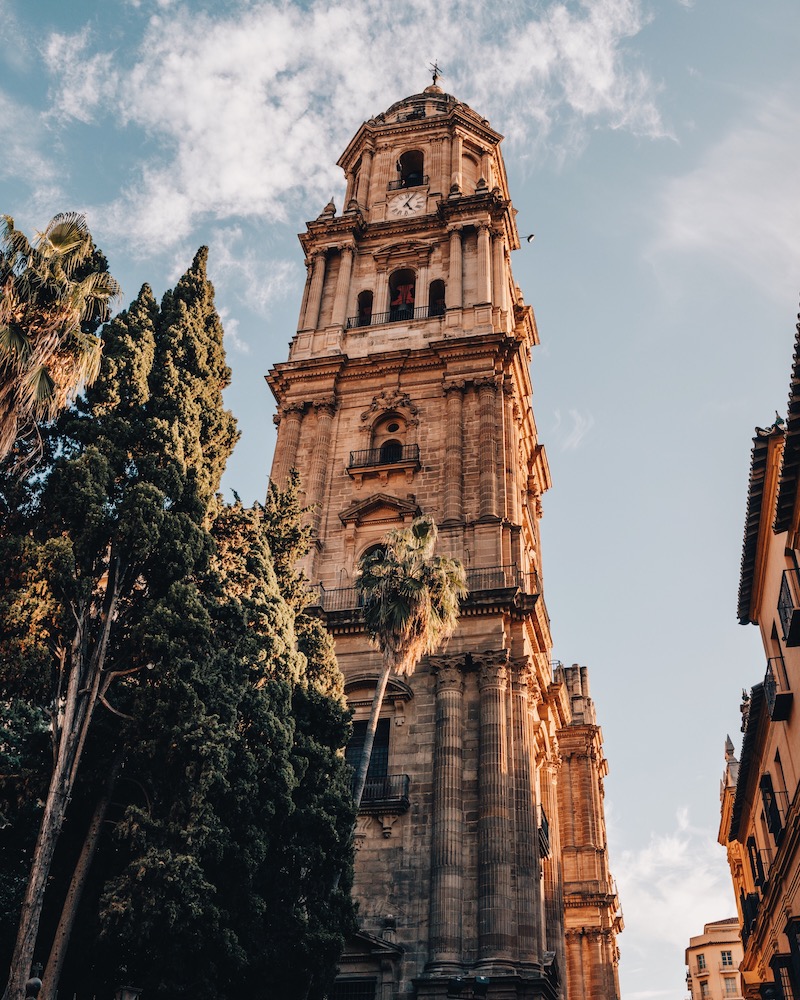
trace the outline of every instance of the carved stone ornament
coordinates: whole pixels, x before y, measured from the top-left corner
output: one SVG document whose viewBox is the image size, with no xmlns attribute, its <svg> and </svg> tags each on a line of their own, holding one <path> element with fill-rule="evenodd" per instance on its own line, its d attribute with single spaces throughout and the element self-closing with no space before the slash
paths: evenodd
<svg viewBox="0 0 800 1000">
<path fill-rule="evenodd" d="M 502 385 L 502 376 L 492 375 L 476 379 L 474 381 L 475 388 L 480 391 L 480 390 L 485 388 L 495 391 Z"/>
<path fill-rule="evenodd" d="M 323 412 L 327 413 L 331 415 L 335 414 L 337 406 L 336 400 L 334 396 L 328 396 L 314 401 L 312 405 L 318 413 Z"/>
<path fill-rule="evenodd" d="M 398 390 L 385 390 L 374 397 L 369 408 L 361 413 L 361 422 L 371 421 L 378 414 L 392 410 L 401 410 L 409 426 L 417 426 L 419 422 L 418 415 L 419 411 L 408 395 Z"/>
<path fill-rule="evenodd" d="M 509 650 L 493 650 L 474 655 L 473 660 L 479 668 L 479 688 L 495 685 L 506 685 L 508 674 L 508 664 Z"/>
<path fill-rule="evenodd" d="M 448 690 L 456 690 L 463 691 L 464 683 L 465 657 L 461 655 L 453 655 L 449 656 L 429 656 L 429 664 L 436 677 L 436 691 Z"/>
<path fill-rule="evenodd" d="M 456 392 L 464 393 L 467 382 L 463 379 L 447 380 L 443 379 L 443 385 L 442 390 L 445 395 Z"/>
</svg>

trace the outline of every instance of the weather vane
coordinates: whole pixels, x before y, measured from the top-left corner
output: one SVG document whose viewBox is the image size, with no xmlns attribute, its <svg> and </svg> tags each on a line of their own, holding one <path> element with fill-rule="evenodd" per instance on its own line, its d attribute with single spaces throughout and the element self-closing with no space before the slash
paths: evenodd
<svg viewBox="0 0 800 1000">
<path fill-rule="evenodd" d="M 432 72 L 433 85 L 436 86 L 439 78 L 444 75 L 442 71 L 438 65 L 438 60 L 433 63 L 434 64 L 429 64 L 429 67 Z"/>
</svg>

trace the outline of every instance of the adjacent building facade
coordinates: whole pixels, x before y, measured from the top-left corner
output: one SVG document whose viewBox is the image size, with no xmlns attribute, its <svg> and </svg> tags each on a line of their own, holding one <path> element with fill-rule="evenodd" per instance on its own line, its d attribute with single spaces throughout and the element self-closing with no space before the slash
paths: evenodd
<svg viewBox="0 0 800 1000">
<path fill-rule="evenodd" d="M 743 744 L 739 761 L 729 739 L 726 744 L 726 769 L 723 777 L 720 841 L 726 845 L 738 908 L 744 949 L 741 967 L 745 997 L 774 997 L 792 1000 L 800 996 L 800 795 L 800 715 L 794 705 L 794 693 L 800 689 L 800 488 L 800 329 L 798 325 L 786 423 L 779 418 L 769 428 L 757 428 L 753 441 L 739 595 L 739 620 L 759 626 L 764 649 L 764 676 L 744 695 L 742 707 Z"/>
<path fill-rule="evenodd" d="M 433 84 L 363 124 L 339 160 L 347 181 L 343 212 L 330 203 L 300 237 L 309 271 L 290 358 L 272 369 L 267 378 L 278 405 L 278 437 L 271 477 L 279 486 L 296 467 L 311 514 L 315 542 L 305 567 L 332 635 L 354 717 L 354 753 L 363 734 L 380 663 L 365 634 L 354 583 L 358 559 L 390 529 L 428 513 L 439 527 L 439 550 L 464 562 L 469 590 L 457 632 L 438 654 L 424 659 L 411 679 L 390 679 L 356 831 L 356 884 L 361 930 L 342 956 L 337 996 L 349 1000 L 465 996 L 617 1000 L 617 935 L 623 924 L 609 871 L 602 796 L 606 766 L 585 667 L 552 667 L 550 624 L 543 597 L 539 529 L 542 495 L 551 484 L 547 460 L 533 417 L 529 364 L 538 336 L 534 314 L 513 279 L 509 254 L 520 246 L 498 135 L 486 119 Z"/>
<path fill-rule="evenodd" d="M 705 924 L 701 935 L 692 936 L 684 956 L 687 968 L 686 982 L 691 1000 L 741 1000 L 742 994 L 739 967 L 743 954 L 738 917 L 733 917 Z"/>
</svg>

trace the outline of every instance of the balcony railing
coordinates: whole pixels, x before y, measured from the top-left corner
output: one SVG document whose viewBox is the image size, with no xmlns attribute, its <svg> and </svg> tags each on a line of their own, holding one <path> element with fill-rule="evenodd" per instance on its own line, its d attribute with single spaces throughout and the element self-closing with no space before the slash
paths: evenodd
<svg viewBox="0 0 800 1000">
<path fill-rule="evenodd" d="M 793 646 L 800 645 L 800 582 L 797 569 L 788 569 L 783 572 L 778 604 L 778 612 L 782 627 L 783 638 L 787 646 Z"/>
<path fill-rule="evenodd" d="M 379 777 L 367 778 L 360 806 L 360 810 L 370 810 L 379 809 L 385 812 L 404 812 L 409 808 L 410 802 L 409 794 L 410 782 L 409 774 L 389 774 Z"/>
<path fill-rule="evenodd" d="M 353 316 L 347 319 L 346 329 L 351 329 L 382 325 L 398 322 L 407 322 L 415 320 L 439 317 L 443 316 L 446 310 L 441 305 L 412 307 L 403 305 L 392 308 L 387 312 Z"/>
<path fill-rule="evenodd" d="M 429 175 L 413 174 L 408 177 L 394 180 L 388 183 L 387 190 L 392 191 L 423 186 L 429 183 Z"/>
<path fill-rule="evenodd" d="M 542 805 L 538 804 L 538 840 L 540 857 L 549 858 L 551 852 L 549 834 L 549 825 L 545 811 Z"/>
<path fill-rule="evenodd" d="M 746 947 L 747 941 L 755 926 L 758 914 L 760 898 L 758 893 L 750 893 L 746 895 L 742 894 L 740 898 L 743 922 L 742 929 L 742 938 L 743 946 Z"/>
<path fill-rule="evenodd" d="M 515 564 L 508 565 L 475 569 L 468 569 L 466 573 L 468 596 L 472 597 L 488 591 L 513 589 L 525 595 L 537 595 L 542 592 L 537 572 L 521 572 Z M 354 587 L 327 589 L 321 582 L 309 587 L 312 598 L 312 605 L 320 608 L 326 612 L 356 611 L 363 606 L 363 600 L 358 589 Z"/>
<path fill-rule="evenodd" d="M 377 448 L 351 451 L 348 466 L 348 470 L 371 468 L 387 465 L 395 465 L 411 463 L 419 463 L 419 444 L 408 444 L 391 448 Z"/>
<path fill-rule="evenodd" d="M 770 658 L 767 662 L 767 668 L 763 682 L 765 699 L 770 717 L 774 721 L 786 721 L 789 717 L 793 700 L 793 694 L 788 688 L 784 661 L 782 656 Z"/>
</svg>

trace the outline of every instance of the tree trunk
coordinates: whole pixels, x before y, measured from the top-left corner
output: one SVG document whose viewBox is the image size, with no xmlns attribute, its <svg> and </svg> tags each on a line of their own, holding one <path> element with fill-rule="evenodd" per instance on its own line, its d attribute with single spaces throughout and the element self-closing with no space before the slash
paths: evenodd
<svg viewBox="0 0 800 1000">
<path fill-rule="evenodd" d="M 77 911 L 99 841 L 100 834 L 111 800 L 121 761 L 117 760 L 112 766 L 102 795 L 97 803 L 78 859 L 71 878 L 45 970 L 39 1000 L 55 1000 L 58 986 Z"/>
<path fill-rule="evenodd" d="M 374 694 L 361 757 L 354 781 L 354 801 L 357 809 L 359 808 L 365 787 L 377 726 L 390 673 L 394 662 L 394 656 L 385 653 L 383 657 L 383 667 Z"/>
</svg>

